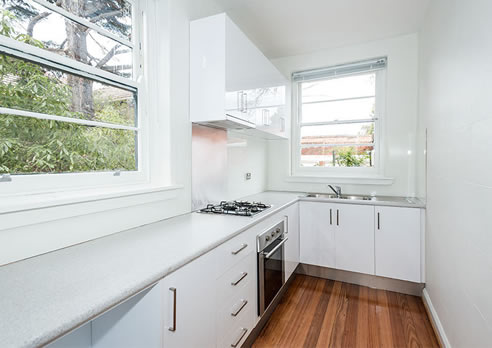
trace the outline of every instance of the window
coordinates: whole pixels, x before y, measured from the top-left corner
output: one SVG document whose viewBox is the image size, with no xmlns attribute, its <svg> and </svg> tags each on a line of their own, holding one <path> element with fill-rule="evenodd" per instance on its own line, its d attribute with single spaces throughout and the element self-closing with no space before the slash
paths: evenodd
<svg viewBox="0 0 492 348">
<path fill-rule="evenodd" d="M 142 71 L 137 10 L 135 4 L 128 0 L 1 0 L 0 5 L 0 171 L 3 181 L 26 181 L 28 177 L 36 177 L 37 188 L 44 178 L 56 176 L 61 180 L 75 177 L 66 175 L 77 173 L 77 182 L 82 183 L 86 178 L 92 182 L 105 176 L 114 178 L 124 176 L 132 179 L 142 174 L 141 127 L 139 105 L 142 98 L 141 78 Z"/>
<path fill-rule="evenodd" d="M 333 172 L 376 171 L 379 164 L 379 131 L 382 112 L 381 106 L 383 81 L 382 77 L 386 64 L 386 58 L 373 60 L 329 68 L 293 73 L 294 88 L 297 104 L 297 126 L 294 130 L 293 162 L 295 166 L 294 173 Z"/>
</svg>

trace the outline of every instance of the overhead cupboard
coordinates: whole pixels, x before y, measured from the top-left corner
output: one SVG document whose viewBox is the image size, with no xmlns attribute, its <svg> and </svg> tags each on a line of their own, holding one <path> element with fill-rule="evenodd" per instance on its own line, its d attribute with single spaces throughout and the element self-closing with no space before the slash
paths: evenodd
<svg viewBox="0 0 492 348">
<path fill-rule="evenodd" d="M 423 283 L 424 279 L 422 269 L 423 261 L 422 243 L 423 245 L 422 210 L 417 208 L 378 206 L 301 201 L 300 206 L 300 255 L 301 263 L 340 270 L 367 274 L 419 283 Z"/>
<path fill-rule="evenodd" d="M 288 114 L 286 92 L 287 80 L 226 14 L 217 15 L 192 21 L 190 25 L 190 118 L 192 122 L 220 128 L 234 129 L 268 139 L 288 138 L 290 124 Z"/>
</svg>

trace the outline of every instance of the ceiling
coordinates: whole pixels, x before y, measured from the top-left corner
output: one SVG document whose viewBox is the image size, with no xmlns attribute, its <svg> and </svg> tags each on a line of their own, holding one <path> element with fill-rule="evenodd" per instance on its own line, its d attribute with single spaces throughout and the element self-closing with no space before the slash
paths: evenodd
<svg viewBox="0 0 492 348">
<path fill-rule="evenodd" d="M 309 53 L 317 50 L 356 44 L 371 41 L 417 32 L 424 18 L 429 0 L 216 0 L 225 10 L 234 21 L 269 58 L 274 58 Z"/>
</svg>

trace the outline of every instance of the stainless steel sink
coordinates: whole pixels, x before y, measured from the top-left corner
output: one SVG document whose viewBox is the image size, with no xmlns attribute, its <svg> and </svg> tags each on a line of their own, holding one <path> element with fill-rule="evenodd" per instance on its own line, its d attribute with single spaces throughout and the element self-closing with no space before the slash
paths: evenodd
<svg viewBox="0 0 492 348">
<path fill-rule="evenodd" d="M 415 199 L 403 197 L 378 196 L 354 195 L 342 195 L 338 198 L 335 194 L 315 193 L 309 193 L 304 197 L 311 198 L 341 200 L 367 201 L 380 202 L 396 203 L 411 204 L 416 204 Z"/>
</svg>

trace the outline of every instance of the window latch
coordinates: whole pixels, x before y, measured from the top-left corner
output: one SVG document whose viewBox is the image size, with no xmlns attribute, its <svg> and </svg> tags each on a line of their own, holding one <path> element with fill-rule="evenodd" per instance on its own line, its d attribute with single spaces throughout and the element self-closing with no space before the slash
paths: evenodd
<svg viewBox="0 0 492 348">
<path fill-rule="evenodd" d="M 12 180 L 11 176 L 9 175 L 11 174 L 4 174 L 0 175 L 0 182 L 11 182 Z"/>
<path fill-rule="evenodd" d="M 116 170 L 113 174 L 113 176 L 119 176 L 117 177 L 121 176 L 121 171 L 120 170 Z"/>
</svg>

